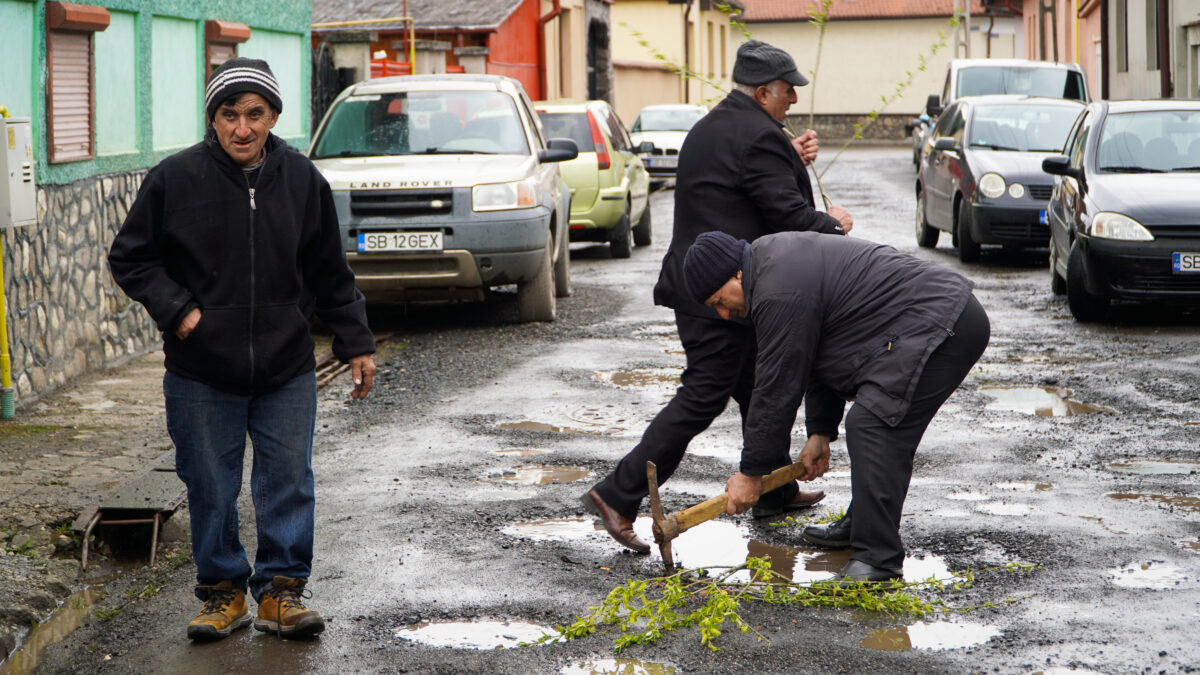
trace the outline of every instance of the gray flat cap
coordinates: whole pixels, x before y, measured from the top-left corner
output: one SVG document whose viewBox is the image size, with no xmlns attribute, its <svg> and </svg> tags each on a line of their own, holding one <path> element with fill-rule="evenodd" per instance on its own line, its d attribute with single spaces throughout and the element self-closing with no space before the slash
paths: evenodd
<svg viewBox="0 0 1200 675">
<path fill-rule="evenodd" d="M 809 80 L 797 70 L 796 64 L 790 55 L 783 50 L 761 41 L 751 39 L 738 48 L 732 75 L 733 82 L 755 86 L 766 84 L 777 79 L 783 80 L 794 86 L 803 86 L 808 84 Z"/>
</svg>

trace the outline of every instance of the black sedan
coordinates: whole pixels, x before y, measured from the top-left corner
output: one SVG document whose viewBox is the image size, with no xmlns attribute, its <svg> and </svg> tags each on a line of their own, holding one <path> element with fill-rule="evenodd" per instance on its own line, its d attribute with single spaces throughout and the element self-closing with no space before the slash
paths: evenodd
<svg viewBox="0 0 1200 675">
<path fill-rule="evenodd" d="M 1200 305 L 1200 101 L 1144 101 L 1096 102 L 1088 105 L 1071 130 L 1063 154 L 1043 161 L 1044 170 L 1058 177 L 1048 209 L 1051 234 L 1050 268 L 1053 292 L 1067 295 L 1071 312 L 1080 321 L 1102 320 L 1112 300 L 1172 302 Z"/>
<path fill-rule="evenodd" d="M 941 229 L 951 233 L 962 262 L 978 261 L 982 244 L 999 244 L 1011 248 L 1047 246 L 1049 234 L 1046 222 L 1046 204 L 1054 184 L 1042 170 L 1042 160 L 1049 155 L 1061 153 L 1068 132 L 1084 105 L 1072 100 L 1019 96 L 980 96 L 959 99 L 942 112 L 933 130 L 933 148 L 921 161 L 916 184 L 916 238 L 920 247 L 936 247 Z"/>
</svg>

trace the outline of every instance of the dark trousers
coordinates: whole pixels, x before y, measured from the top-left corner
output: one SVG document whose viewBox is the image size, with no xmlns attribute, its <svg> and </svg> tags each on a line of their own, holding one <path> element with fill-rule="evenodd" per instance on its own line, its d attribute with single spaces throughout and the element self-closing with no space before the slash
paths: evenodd
<svg viewBox="0 0 1200 675">
<path fill-rule="evenodd" d="M 650 423 L 638 445 L 618 463 L 615 470 L 594 486 L 607 504 L 623 516 L 634 519 L 647 492 L 646 461 L 655 461 L 659 483 L 665 483 L 676 470 L 691 440 L 710 426 L 713 420 L 722 413 L 731 397 L 738 403 L 744 423 L 753 389 L 756 346 L 753 328 L 730 321 L 704 318 L 676 312 L 677 329 L 686 354 L 686 366 L 675 396 Z M 790 501 L 799 491 L 793 482 L 762 496 L 759 502 L 762 506 L 775 507 Z"/>
<path fill-rule="evenodd" d="M 902 509 L 910 482 L 915 451 L 928 425 L 938 410 L 963 380 L 981 356 L 989 341 L 990 323 L 982 306 L 972 297 L 953 327 L 953 333 L 931 355 L 918 381 L 911 407 L 898 425 L 892 427 L 860 405 L 853 405 L 845 417 L 846 441 L 851 463 L 852 504 L 851 533 L 852 558 L 881 568 L 902 569 L 904 550 L 899 531 Z"/>
</svg>

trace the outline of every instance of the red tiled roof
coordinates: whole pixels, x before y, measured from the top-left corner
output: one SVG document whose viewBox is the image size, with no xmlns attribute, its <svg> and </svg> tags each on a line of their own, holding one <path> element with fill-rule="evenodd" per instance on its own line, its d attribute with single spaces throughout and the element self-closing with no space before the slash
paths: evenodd
<svg viewBox="0 0 1200 675">
<path fill-rule="evenodd" d="M 829 20 L 946 17 L 953 15 L 955 0 L 834 0 L 829 12 Z M 810 11 L 821 7 L 821 0 L 745 0 L 744 22 L 763 22 L 809 20 Z M 971 15 L 982 15 L 984 11 L 981 0 L 971 0 Z"/>
</svg>

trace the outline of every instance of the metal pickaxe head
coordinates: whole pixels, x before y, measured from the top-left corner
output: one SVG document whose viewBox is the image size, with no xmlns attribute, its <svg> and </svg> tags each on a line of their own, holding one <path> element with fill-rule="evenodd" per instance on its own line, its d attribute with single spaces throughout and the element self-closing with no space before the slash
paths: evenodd
<svg viewBox="0 0 1200 675">
<path fill-rule="evenodd" d="M 647 477 L 653 522 L 652 528 L 655 541 L 659 546 L 666 572 L 668 575 L 674 570 L 674 565 L 671 542 L 679 533 L 674 515 L 668 516 L 664 514 L 658 490 L 657 468 L 654 462 L 647 460 Z"/>
</svg>

